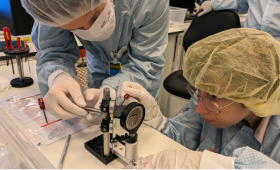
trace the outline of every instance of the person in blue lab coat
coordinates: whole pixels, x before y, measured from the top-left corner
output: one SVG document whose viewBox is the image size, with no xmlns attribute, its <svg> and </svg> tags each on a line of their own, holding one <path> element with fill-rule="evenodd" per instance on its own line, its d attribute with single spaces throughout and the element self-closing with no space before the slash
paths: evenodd
<svg viewBox="0 0 280 170">
<path fill-rule="evenodd" d="M 229 9 L 227 10 L 232 10 L 240 14 L 244 14 L 248 13 L 248 15 L 245 21 L 244 26 L 246 28 L 251 28 L 267 32 L 270 34 L 279 41 L 280 41 L 280 1 L 278 0 L 212 0 L 210 1 L 205 1 L 201 6 L 199 10 L 203 10 L 202 12 L 198 14 L 198 16 L 202 16 L 207 13 L 213 10 L 216 11 Z"/>
<path fill-rule="evenodd" d="M 123 94 L 129 94 L 145 106 L 146 111 L 144 122 L 187 148 L 184 150 L 171 151 L 173 150 L 163 151 L 146 157 L 138 164 L 136 168 L 181 169 L 221 169 L 280 169 L 280 81 L 279 77 L 280 73 L 280 42 L 267 33 L 262 31 L 248 28 L 239 28 L 237 29 L 232 29 L 215 34 L 195 43 L 187 50 L 183 65 L 183 75 L 190 84 L 199 90 L 194 91 L 188 86 L 185 92 L 192 96 L 191 100 L 171 119 L 163 116 L 156 102 L 148 92 L 140 85 L 134 82 L 125 82 L 122 84 Z"/>
<path fill-rule="evenodd" d="M 92 113 L 88 115 L 82 107 L 88 106 L 97 107 L 102 98 L 102 90 L 105 86 L 111 89 L 111 98 L 114 99 L 119 82 L 127 81 L 138 82 L 155 98 L 158 96 L 163 69 L 165 62 L 165 52 L 168 41 L 169 9 L 169 0 L 133 0 L 135 1 L 101 0 L 21 0 L 22 5 L 35 21 L 32 31 L 32 40 L 37 50 L 37 67 L 38 83 L 46 105 L 47 109 L 63 119 L 73 118 L 80 115 L 86 116 L 89 121 L 94 120 L 98 115 Z M 87 51 L 88 87 L 83 96 L 76 80 L 75 64 L 79 58 L 79 49 L 75 40 L 74 33 Z M 75 104 L 72 103 L 69 97 L 73 98 Z M 110 69 L 108 67 L 110 61 Z"/>
</svg>

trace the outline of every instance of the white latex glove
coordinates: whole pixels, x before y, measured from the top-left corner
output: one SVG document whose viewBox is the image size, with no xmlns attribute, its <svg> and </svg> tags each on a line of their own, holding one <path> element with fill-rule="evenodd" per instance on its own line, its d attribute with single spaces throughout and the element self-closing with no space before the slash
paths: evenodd
<svg viewBox="0 0 280 170">
<path fill-rule="evenodd" d="M 147 121 L 151 120 L 157 117 L 161 113 L 160 109 L 155 100 L 149 93 L 149 92 L 139 84 L 134 82 L 123 82 L 122 85 L 122 91 L 121 93 L 123 97 L 126 94 L 128 94 L 132 97 L 136 98 L 139 102 L 141 104 L 145 107 L 145 116 L 144 120 Z"/>
<path fill-rule="evenodd" d="M 186 150 L 176 151 L 172 150 L 162 151 L 156 154 L 148 156 L 142 159 L 140 163 L 134 168 L 136 169 L 198 169 L 200 164 L 200 161 L 202 156 L 202 152 L 198 151 L 194 151 L 187 149 Z"/>
<path fill-rule="evenodd" d="M 123 105 L 127 105 L 133 102 L 135 102 L 139 103 L 139 101 L 135 98 L 131 96 L 123 102 Z"/>
<path fill-rule="evenodd" d="M 86 90 L 85 89 L 84 96 L 87 106 L 93 107 L 97 109 L 99 109 L 99 106 L 102 100 L 103 96 L 103 89 L 99 89 L 91 88 Z M 87 115 L 87 119 L 90 123 L 91 122 L 103 119 L 102 118 L 102 114 L 99 112 L 89 112 L 89 114 Z"/>
<path fill-rule="evenodd" d="M 53 113 L 59 117 L 64 120 L 76 117 L 80 115 L 85 116 L 87 115 L 87 111 L 81 108 L 86 106 L 83 96 L 81 92 L 80 86 L 75 79 L 74 79 L 69 75 L 65 73 L 60 73 L 54 80 L 51 85 L 50 89 L 46 95 L 43 100 L 44 100 L 45 106 L 47 110 Z M 72 97 L 74 102 L 74 103 L 68 98 Z"/>
<path fill-rule="evenodd" d="M 199 13 L 198 16 L 199 17 L 203 16 L 203 15 L 208 13 L 212 11 L 213 10 L 213 6 L 212 1 L 206 1 L 203 3 L 202 4 L 199 9 L 199 11 L 203 11 Z"/>
</svg>

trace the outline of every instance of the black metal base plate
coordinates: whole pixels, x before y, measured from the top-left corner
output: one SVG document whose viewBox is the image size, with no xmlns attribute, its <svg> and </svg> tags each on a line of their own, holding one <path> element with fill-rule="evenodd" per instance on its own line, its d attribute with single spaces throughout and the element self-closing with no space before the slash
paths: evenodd
<svg viewBox="0 0 280 170">
<path fill-rule="evenodd" d="M 11 81 L 10 83 L 12 87 L 19 88 L 27 87 L 33 84 L 34 82 L 32 78 L 28 77 L 24 77 L 21 82 L 19 78 L 16 78 L 12 80 Z"/>
<path fill-rule="evenodd" d="M 111 162 L 112 161 L 118 157 L 110 151 L 110 155 L 108 156 L 104 156 L 103 153 L 103 134 L 85 143 L 85 148 L 92 154 L 102 162 L 105 164 L 107 164 Z"/>
</svg>

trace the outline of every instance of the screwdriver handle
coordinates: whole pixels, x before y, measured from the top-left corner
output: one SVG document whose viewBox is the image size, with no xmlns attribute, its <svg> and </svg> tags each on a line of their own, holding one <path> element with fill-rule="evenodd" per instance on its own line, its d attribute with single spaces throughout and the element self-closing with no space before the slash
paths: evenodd
<svg viewBox="0 0 280 170">
<path fill-rule="evenodd" d="M 17 41 L 18 49 L 21 50 L 22 50 L 21 38 L 19 37 L 17 37 Z"/>
<path fill-rule="evenodd" d="M 6 44 L 6 49 L 9 49 L 7 50 L 12 49 L 13 49 L 11 36 L 10 29 L 8 27 L 4 27 L 3 30 L 3 32 Z"/>
<path fill-rule="evenodd" d="M 39 105 L 41 110 L 45 109 L 45 105 L 43 100 L 44 99 L 40 98 L 38 100 Z"/>
<path fill-rule="evenodd" d="M 127 99 L 131 96 L 129 94 L 125 94 L 124 97 L 124 99 Z"/>
<path fill-rule="evenodd" d="M 25 38 L 24 41 L 24 48 L 27 49 L 27 44 Z"/>
</svg>

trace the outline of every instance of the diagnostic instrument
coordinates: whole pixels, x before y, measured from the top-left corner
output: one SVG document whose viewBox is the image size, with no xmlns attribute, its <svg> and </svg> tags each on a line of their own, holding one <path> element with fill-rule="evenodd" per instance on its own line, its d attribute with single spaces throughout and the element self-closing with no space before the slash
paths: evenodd
<svg viewBox="0 0 280 170">
<path fill-rule="evenodd" d="M 110 88 L 103 88 L 103 99 L 100 105 L 99 112 L 102 112 L 103 116 L 102 122 L 100 125 L 100 129 L 103 134 L 85 143 L 85 148 L 96 157 L 105 164 L 107 164 L 113 160 L 118 157 L 120 158 L 128 164 L 136 165 L 137 160 L 139 160 L 138 153 L 138 136 L 137 132 L 144 119 L 145 115 L 145 109 L 143 105 L 139 103 L 135 102 L 130 103 L 127 105 L 123 105 L 124 102 L 119 102 L 118 99 L 115 101 L 110 98 Z M 119 124 L 127 133 L 123 134 L 119 134 L 117 130 Z M 128 93 L 124 97 L 123 96 L 124 100 L 129 98 Z M 97 111 L 97 109 L 87 109 L 90 111 Z"/>
</svg>

